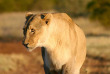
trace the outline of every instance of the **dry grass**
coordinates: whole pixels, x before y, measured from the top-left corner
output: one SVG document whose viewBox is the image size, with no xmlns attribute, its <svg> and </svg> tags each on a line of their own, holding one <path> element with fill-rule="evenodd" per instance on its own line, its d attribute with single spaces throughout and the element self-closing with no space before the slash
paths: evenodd
<svg viewBox="0 0 110 74">
<path fill-rule="evenodd" d="M 0 54 L 0 74 L 17 74 L 15 73 L 20 74 L 34 74 L 32 73 L 39 74 L 43 74 L 42 70 L 43 72 L 43 65 L 42 67 L 43 63 L 41 56 L 35 53 L 34 53 L 30 55 L 18 54 Z M 27 70 L 29 71 L 26 71 Z"/>
<path fill-rule="evenodd" d="M 105 34 L 110 35 L 110 30 L 107 30 L 101 25 L 100 24 L 98 21 L 92 21 L 87 18 L 79 17 L 80 18 L 73 19 L 77 25 L 78 25 L 82 28 L 86 35 L 87 34 L 94 34 L 98 35 L 101 34 Z"/>
<path fill-rule="evenodd" d="M 25 18 L 24 13 L 3 13 L 5 14 L 1 14 L 0 17 L 0 36 L 8 37 L 12 36 L 13 37 L 22 37 L 22 28 L 24 24 Z"/>
<path fill-rule="evenodd" d="M 88 55 L 91 55 L 95 57 L 99 57 L 99 55 L 102 59 L 103 58 L 107 60 L 110 60 L 110 37 L 88 37 L 87 40 L 87 45 Z"/>
<path fill-rule="evenodd" d="M 28 58 L 24 55 L 19 54 L 19 55 L 14 54 L 8 55 L 4 55 L 0 54 L 0 70 L 2 71 L 9 72 L 11 70 L 12 71 L 16 71 L 18 67 L 20 62 L 22 62 L 22 65 L 27 65 L 28 64 L 27 60 L 28 62 Z M 26 58 L 26 59 L 25 60 L 25 58 Z"/>
</svg>

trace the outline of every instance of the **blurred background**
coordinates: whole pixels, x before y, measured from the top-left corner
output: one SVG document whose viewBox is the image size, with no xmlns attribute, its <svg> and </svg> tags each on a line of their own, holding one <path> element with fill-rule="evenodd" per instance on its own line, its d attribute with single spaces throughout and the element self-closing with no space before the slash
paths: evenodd
<svg viewBox="0 0 110 74">
<path fill-rule="evenodd" d="M 30 11 L 37 14 L 38 13 L 47 13 L 60 12 L 64 12 L 68 14 L 73 20 L 73 21 L 81 27 L 85 33 L 87 40 L 87 57 L 84 64 L 81 69 L 81 74 L 110 74 L 110 0 L 0 0 L 0 74 L 44 74 L 43 65 L 40 48 L 38 48 L 31 52 L 28 52 L 24 46 L 22 44 L 23 33 L 22 30 L 25 20 L 25 14 Z"/>
</svg>

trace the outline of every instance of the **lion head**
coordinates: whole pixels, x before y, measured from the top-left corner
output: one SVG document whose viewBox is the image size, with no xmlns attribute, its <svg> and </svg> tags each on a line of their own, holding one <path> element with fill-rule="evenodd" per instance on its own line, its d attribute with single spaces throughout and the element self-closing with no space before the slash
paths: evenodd
<svg viewBox="0 0 110 74">
<path fill-rule="evenodd" d="M 30 12 L 26 14 L 26 20 L 25 24 L 23 28 L 23 32 L 24 36 L 23 44 L 30 52 L 33 48 L 34 49 L 37 47 L 41 47 L 42 43 L 44 43 L 46 39 L 45 40 L 46 36 L 47 32 L 46 34 L 47 30 L 47 29 L 50 23 L 52 15 L 50 14 L 33 14 Z"/>
</svg>

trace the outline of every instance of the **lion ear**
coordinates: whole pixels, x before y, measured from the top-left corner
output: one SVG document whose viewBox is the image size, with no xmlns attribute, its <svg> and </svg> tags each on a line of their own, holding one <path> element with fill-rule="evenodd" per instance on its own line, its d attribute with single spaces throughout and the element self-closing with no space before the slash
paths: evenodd
<svg viewBox="0 0 110 74">
<path fill-rule="evenodd" d="M 34 14 L 30 12 L 29 12 L 28 13 L 27 12 L 25 16 L 27 20 L 29 18 Z"/>
<path fill-rule="evenodd" d="M 50 13 L 48 14 L 41 14 L 41 19 L 43 19 L 47 25 L 50 23 L 52 16 L 52 14 Z"/>
</svg>

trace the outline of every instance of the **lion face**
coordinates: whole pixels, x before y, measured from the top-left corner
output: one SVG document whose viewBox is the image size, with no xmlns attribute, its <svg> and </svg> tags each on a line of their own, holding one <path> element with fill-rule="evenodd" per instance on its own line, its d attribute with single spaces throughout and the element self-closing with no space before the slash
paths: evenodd
<svg viewBox="0 0 110 74">
<path fill-rule="evenodd" d="M 45 35 L 46 37 L 45 33 L 46 34 L 49 22 L 49 20 L 47 16 L 50 16 L 45 14 L 35 15 L 31 13 L 28 13 L 26 17 L 26 21 L 24 26 L 23 31 L 24 36 L 23 45 L 30 51 L 36 48 L 37 47 L 41 47 L 41 44 L 45 42 Z"/>
</svg>

